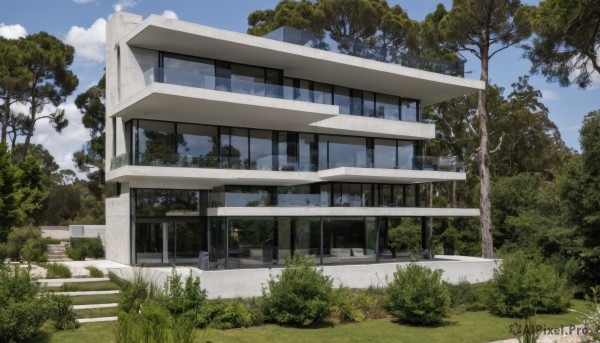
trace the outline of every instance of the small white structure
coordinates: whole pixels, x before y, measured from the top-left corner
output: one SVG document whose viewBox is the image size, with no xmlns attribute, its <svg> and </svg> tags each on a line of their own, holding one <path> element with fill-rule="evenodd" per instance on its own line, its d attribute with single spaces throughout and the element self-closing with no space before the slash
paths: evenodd
<svg viewBox="0 0 600 343">
<path fill-rule="evenodd" d="M 106 246 L 106 225 L 69 225 L 69 236 L 72 238 L 94 238 L 98 237 L 102 240 L 103 246 Z"/>
</svg>

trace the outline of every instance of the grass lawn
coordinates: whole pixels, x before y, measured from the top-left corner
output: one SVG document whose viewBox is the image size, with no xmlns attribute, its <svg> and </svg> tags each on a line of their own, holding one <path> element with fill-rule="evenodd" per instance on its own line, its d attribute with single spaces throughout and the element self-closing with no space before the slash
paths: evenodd
<svg viewBox="0 0 600 343">
<path fill-rule="evenodd" d="M 68 283 L 63 284 L 63 286 L 51 287 L 43 287 L 47 291 L 54 291 L 58 292 L 69 291 L 94 291 L 115 290 L 119 290 L 119 287 L 111 281 L 99 281 L 97 282 Z"/>
<path fill-rule="evenodd" d="M 118 307 L 113 307 L 115 308 L 104 308 L 92 309 L 74 310 L 76 318 L 89 318 L 110 317 L 117 316 L 118 312 Z"/>
<path fill-rule="evenodd" d="M 73 305 L 96 304 L 119 303 L 120 299 L 120 294 L 102 294 L 100 295 L 91 295 L 75 296 L 71 297 Z"/>
<path fill-rule="evenodd" d="M 444 325 L 433 328 L 415 327 L 398 324 L 388 319 L 373 320 L 352 324 L 345 324 L 332 327 L 309 329 L 286 328 L 275 325 L 268 325 L 245 329 L 221 330 L 211 330 L 209 337 L 210 342 L 261 342 L 265 341 L 280 342 L 353 342 L 380 341 L 431 342 L 483 342 L 511 338 L 508 327 L 515 319 L 495 317 L 487 312 L 466 312 L 459 314 L 453 315 L 447 319 Z M 113 323 L 91 323 L 81 325 L 80 329 L 52 334 L 52 342 L 78 342 L 84 339 L 86 343 L 105 342 L 113 342 Z M 579 315 L 569 312 L 564 314 L 554 315 L 538 315 L 537 324 L 553 327 L 578 323 Z M 579 300 L 572 300 L 574 310 L 585 311 L 584 301 Z M 202 335 L 203 330 L 198 330 L 198 336 Z"/>
</svg>

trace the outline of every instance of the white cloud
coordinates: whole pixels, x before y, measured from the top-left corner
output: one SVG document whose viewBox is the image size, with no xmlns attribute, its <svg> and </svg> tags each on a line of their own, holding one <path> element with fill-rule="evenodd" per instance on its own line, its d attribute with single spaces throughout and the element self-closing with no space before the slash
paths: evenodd
<svg viewBox="0 0 600 343">
<path fill-rule="evenodd" d="M 19 24 L 9 25 L 3 24 L 5 23 L 0 23 L 0 36 L 9 39 L 18 39 L 18 38 L 26 36 L 27 34 L 25 27 Z"/>
<path fill-rule="evenodd" d="M 81 114 L 73 102 L 68 102 L 58 107 L 65 110 L 65 116 L 69 121 L 69 125 L 58 134 L 47 119 L 41 119 L 36 123 L 35 132 L 31 139 L 31 143 L 43 145 L 55 159 L 56 163 L 63 169 L 71 169 L 75 171 L 79 178 L 85 178 L 85 173 L 78 173 L 76 167 L 72 160 L 74 152 L 82 147 L 89 139 L 89 132 L 83 125 L 81 121 Z M 22 112 L 27 113 L 29 109 L 27 105 L 20 104 L 16 104 L 12 106 L 16 112 Z M 53 106 L 47 105 L 39 116 L 43 116 L 56 110 Z"/>
<path fill-rule="evenodd" d="M 89 28 L 85 28 L 76 26 L 72 26 L 66 36 L 65 43 L 72 45 L 75 49 L 76 57 L 95 62 L 103 62 L 105 53 L 105 39 L 106 35 L 105 33 L 107 21 L 103 18 L 98 18 Z"/>
<path fill-rule="evenodd" d="M 137 3 L 137 0 L 119 0 L 118 2 L 113 4 L 113 8 L 115 12 L 123 11 L 123 10 L 134 7 Z"/>
<path fill-rule="evenodd" d="M 581 124 L 576 124 L 578 125 L 574 125 L 565 127 L 559 127 L 559 131 L 563 132 L 578 131 L 582 128 Z"/>
<path fill-rule="evenodd" d="M 551 101 L 555 101 L 560 99 L 560 98 L 557 92 L 553 90 L 546 89 L 542 89 L 544 90 L 541 90 L 543 100 Z"/>
<path fill-rule="evenodd" d="M 72 1 L 78 4 L 85 4 L 97 1 L 95 0 L 74 0 Z"/>
<path fill-rule="evenodd" d="M 162 14 L 163 17 L 170 19 L 179 19 L 178 16 L 174 11 L 170 10 L 165 10 Z"/>
</svg>

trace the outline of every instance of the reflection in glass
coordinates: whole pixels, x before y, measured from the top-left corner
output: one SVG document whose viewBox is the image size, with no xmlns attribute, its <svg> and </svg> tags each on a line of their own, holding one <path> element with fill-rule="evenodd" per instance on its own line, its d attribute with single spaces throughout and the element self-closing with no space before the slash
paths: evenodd
<svg viewBox="0 0 600 343">
<path fill-rule="evenodd" d="M 398 141 L 398 169 L 406 169 L 411 170 L 413 169 L 414 147 L 413 142 L 407 141 Z"/>
<path fill-rule="evenodd" d="M 374 139 L 374 168 L 381 168 L 392 169 L 396 168 L 396 140 L 380 139 Z"/>
<path fill-rule="evenodd" d="M 333 104 L 332 91 L 332 86 L 327 84 L 316 82 L 314 82 L 314 103 L 325 104 L 329 105 Z"/>
<path fill-rule="evenodd" d="M 362 114 L 362 91 L 353 89 L 351 93 L 352 93 L 351 101 L 350 114 L 353 115 L 361 116 Z"/>
<path fill-rule="evenodd" d="M 384 94 L 379 94 L 378 92 L 377 97 L 377 101 L 376 105 L 377 109 L 377 118 L 383 118 L 393 120 L 399 120 L 399 101 L 398 97 Z"/>
<path fill-rule="evenodd" d="M 172 252 L 168 251 L 168 244 L 163 244 L 163 240 L 166 238 L 168 242 L 168 235 L 173 233 L 171 231 L 163 232 L 163 223 L 136 223 L 135 228 L 135 241 L 136 263 L 139 264 L 143 263 L 154 264 L 158 264 L 169 263 L 169 259 L 173 259 Z M 163 255 L 163 248 L 167 249 Z M 166 232 L 167 237 L 164 236 Z"/>
<path fill-rule="evenodd" d="M 175 153 L 175 139 L 175 124 L 166 122 L 154 121 L 138 120 L 137 123 L 135 135 L 134 153 L 135 163 L 141 165 L 169 166 L 178 164 L 178 158 Z"/>
<path fill-rule="evenodd" d="M 374 262 L 376 257 L 374 253 L 375 237 L 375 229 L 374 225 L 365 225 L 364 218 L 337 218 L 333 219 L 324 219 L 323 250 L 323 264 L 352 264 Z"/>
<path fill-rule="evenodd" d="M 272 218 L 264 219 L 234 219 L 232 218 L 228 220 L 229 224 L 228 230 L 229 238 L 229 268 L 258 268 L 271 266 L 273 264 L 274 250 L 274 221 Z"/>
<path fill-rule="evenodd" d="M 350 89 L 346 87 L 334 86 L 334 105 L 339 106 L 339 114 L 350 114 Z"/>
<path fill-rule="evenodd" d="M 272 135 L 271 131 L 263 130 L 250 130 L 250 154 L 251 158 L 250 165 L 250 169 L 255 170 L 273 170 L 272 143 Z"/>
<path fill-rule="evenodd" d="M 334 168 L 347 166 L 348 167 L 358 167 L 365 168 L 367 165 L 367 159 L 366 138 L 356 137 L 319 135 L 319 161 L 320 169 Z"/>
<path fill-rule="evenodd" d="M 226 222 L 226 218 L 212 217 L 210 219 L 210 236 L 209 259 L 209 269 L 226 269 L 226 237 L 227 233 Z"/>
<path fill-rule="evenodd" d="M 419 120 L 418 115 L 418 106 L 419 102 L 417 100 L 403 99 L 402 98 L 401 105 L 401 110 L 402 118 L 400 118 L 404 121 L 411 121 L 415 122 Z"/>
<path fill-rule="evenodd" d="M 418 186 L 416 185 L 406 185 L 405 190 L 405 200 L 406 198 L 405 206 L 410 207 L 416 207 L 417 202 L 416 200 L 417 192 L 416 190 Z"/>
<path fill-rule="evenodd" d="M 299 136 L 298 152 L 299 154 L 298 158 L 300 171 L 316 171 L 319 158 L 318 144 L 316 141 L 314 134 L 310 134 L 300 133 Z"/>
<path fill-rule="evenodd" d="M 375 97 L 373 92 L 365 92 L 367 91 L 363 92 L 363 116 L 370 117 L 375 117 Z"/>
<path fill-rule="evenodd" d="M 165 53 L 163 56 L 163 67 L 164 69 L 163 82 L 171 84 L 175 84 L 185 86 L 204 88 L 211 89 L 215 89 L 215 71 L 214 62 L 211 60 L 193 57 L 178 55 L 174 55 Z"/>
<path fill-rule="evenodd" d="M 177 152 L 179 155 L 181 166 L 204 167 L 208 167 L 217 168 L 218 149 L 217 136 L 217 127 L 199 125 L 183 124 L 177 124 L 178 145 Z"/>
<path fill-rule="evenodd" d="M 278 133 L 278 166 L 279 170 L 284 171 L 294 171 L 298 169 L 297 146 L 297 140 L 298 134 L 294 132 L 288 132 L 282 131 Z"/>
<path fill-rule="evenodd" d="M 232 64 L 231 67 L 231 82 L 232 92 L 260 96 L 265 96 L 265 72 L 263 68 L 253 67 L 244 65 Z"/>
</svg>

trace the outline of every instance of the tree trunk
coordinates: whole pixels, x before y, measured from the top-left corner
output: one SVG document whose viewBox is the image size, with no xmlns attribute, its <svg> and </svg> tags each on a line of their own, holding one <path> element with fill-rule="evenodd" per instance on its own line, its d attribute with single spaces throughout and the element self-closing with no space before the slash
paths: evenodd
<svg viewBox="0 0 600 343">
<path fill-rule="evenodd" d="M 451 203 L 451 207 L 453 208 L 457 208 L 457 181 L 453 181 L 452 184 L 452 188 Z"/>
<path fill-rule="evenodd" d="M 31 115 L 29 124 L 27 130 L 27 132 L 23 147 L 23 159 L 27 156 L 30 145 L 30 141 L 32 136 L 34 132 L 36 120 L 37 106 L 35 105 L 36 101 L 35 97 L 33 97 L 31 102 L 31 106 L 30 115 Z"/>
<path fill-rule="evenodd" d="M 6 143 L 7 141 L 8 129 L 10 122 L 10 113 L 11 97 L 7 90 L 6 96 L 4 99 L 4 109 L 2 115 L 1 121 L 2 128 L 0 142 L 2 143 Z"/>
<path fill-rule="evenodd" d="M 489 159 L 489 140 L 487 128 L 487 99 L 488 75 L 489 47 L 483 46 L 481 50 L 481 75 L 480 80 L 485 82 L 485 89 L 479 91 L 477 111 L 479 122 L 479 128 L 480 144 L 478 154 L 478 166 L 480 178 L 480 223 L 482 246 L 482 258 L 493 258 L 493 243 L 491 213 L 491 195 L 490 182 Z"/>
</svg>

